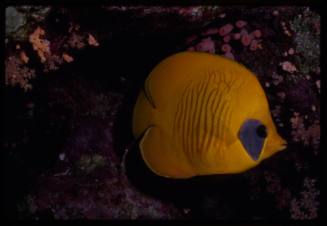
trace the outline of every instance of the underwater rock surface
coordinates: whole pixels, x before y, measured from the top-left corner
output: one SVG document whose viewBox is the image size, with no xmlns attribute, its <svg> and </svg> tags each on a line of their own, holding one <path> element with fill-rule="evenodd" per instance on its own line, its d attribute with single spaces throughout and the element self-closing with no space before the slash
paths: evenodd
<svg viewBox="0 0 327 226">
<path fill-rule="evenodd" d="M 320 207 L 320 29 L 320 18 L 319 9 L 312 7 L 232 7 L 222 6 L 166 7 L 130 6 L 54 7 L 8 6 L 6 11 L 5 70 L 5 119 L 4 154 L 6 218 L 15 219 L 246 219 L 317 219 Z M 131 129 L 131 114 L 137 94 L 148 74 L 159 61 L 173 53 L 186 50 L 207 52 L 231 58 L 243 64 L 256 74 L 266 93 L 272 115 L 280 133 L 288 142 L 287 150 L 269 159 L 254 169 L 239 175 L 227 175 L 183 181 L 177 190 L 163 197 L 164 190 L 152 191 L 160 185 L 154 185 L 150 179 L 142 176 L 132 180 L 127 176 L 124 158 L 125 153 L 136 151 Z M 175 182 L 158 180 L 163 183 L 162 188 L 174 190 Z M 139 184 L 147 189 L 139 188 Z"/>
</svg>

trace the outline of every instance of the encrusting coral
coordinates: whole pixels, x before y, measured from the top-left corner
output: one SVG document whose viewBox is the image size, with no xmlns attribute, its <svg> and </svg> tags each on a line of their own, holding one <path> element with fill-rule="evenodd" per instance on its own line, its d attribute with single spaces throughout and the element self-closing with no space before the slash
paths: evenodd
<svg viewBox="0 0 327 226">
<path fill-rule="evenodd" d="M 47 55 L 49 55 L 51 54 L 50 49 L 50 42 L 42 37 L 45 36 L 45 30 L 39 27 L 37 27 L 35 31 L 29 36 L 29 41 L 32 45 L 34 50 L 37 51 L 38 56 L 39 56 L 42 63 L 44 63 L 47 59 Z"/>
<path fill-rule="evenodd" d="M 28 60 L 23 58 L 23 59 L 16 56 L 9 56 L 5 61 L 5 83 L 6 85 L 15 86 L 17 85 L 22 88 L 26 91 L 32 89 L 32 85 L 30 84 L 30 80 L 35 77 L 35 70 L 31 69 L 25 65 Z"/>
</svg>

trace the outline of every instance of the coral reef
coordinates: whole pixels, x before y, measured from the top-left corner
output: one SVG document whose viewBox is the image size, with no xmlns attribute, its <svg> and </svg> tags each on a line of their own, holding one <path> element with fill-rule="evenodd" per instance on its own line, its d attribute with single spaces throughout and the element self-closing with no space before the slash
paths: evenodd
<svg viewBox="0 0 327 226">
<path fill-rule="evenodd" d="M 42 28 L 38 27 L 37 27 L 35 31 L 29 36 L 29 42 L 32 44 L 33 48 L 37 53 L 40 58 L 40 59 L 43 64 L 46 60 L 46 55 L 50 55 L 50 44 L 48 40 L 41 38 L 45 35 L 45 31 Z"/>
<path fill-rule="evenodd" d="M 26 19 L 23 14 L 18 11 L 17 10 L 15 7 L 7 7 L 5 12 L 6 14 L 6 36 L 8 36 L 12 34 L 12 33 L 16 31 L 20 28 L 26 23 Z"/>
<path fill-rule="evenodd" d="M 234 24 L 228 23 L 220 27 L 209 27 L 206 31 L 202 32 L 202 36 L 207 36 L 199 43 L 194 47 L 192 46 L 187 49 L 193 52 L 193 50 L 212 53 L 216 52 L 215 44 L 221 45 L 220 51 L 217 51 L 217 53 L 223 53 L 225 57 L 229 58 L 234 59 L 235 51 L 231 45 L 226 43 L 234 42 L 234 43 L 239 40 L 244 47 L 249 47 L 250 51 L 255 51 L 259 48 L 262 48 L 261 44 L 260 44 L 262 40 L 259 38 L 262 36 L 262 32 L 258 29 L 255 30 L 249 33 L 248 29 L 249 29 L 247 21 L 239 20 L 234 23 L 236 28 L 234 29 Z M 222 40 L 218 38 L 221 36 Z M 197 37 L 193 35 L 192 37 Z M 185 42 L 190 43 L 190 41 Z"/>
<path fill-rule="evenodd" d="M 294 219 L 316 219 L 318 215 L 319 204 L 318 199 L 320 192 L 320 191 L 316 189 L 315 185 L 316 183 L 316 179 L 309 178 L 305 178 L 303 184 L 303 186 L 304 190 L 300 192 L 300 197 L 293 198 L 291 201 L 291 209 L 290 207 L 291 217 Z"/>
<path fill-rule="evenodd" d="M 17 85 L 22 88 L 26 91 L 32 89 L 32 84 L 31 86 L 30 80 L 35 77 L 35 70 L 31 69 L 25 65 L 28 61 L 26 58 L 19 58 L 16 56 L 10 56 L 6 59 L 5 63 L 6 67 L 5 68 L 5 84 L 9 86 L 15 86 Z"/>
<path fill-rule="evenodd" d="M 9 42 L 10 40 L 21 41 L 27 41 L 29 32 L 31 32 L 32 28 L 35 24 L 42 23 L 49 13 L 51 7 L 37 6 L 30 6 L 26 5 L 24 6 L 8 6 L 5 11 L 6 17 L 6 24 L 5 28 L 6 40 L 4 41 Z"/>
<path fill-rule="evenodd" d="M 303 13 L 298 15 L 290 22 L 290 26 L 294 33 L 294 44 L 295 42 L 297 52 L 303 56 L 296 58 L 300 67 L 302 74 L 308 74 L 311 70 L 315 71 L 319 68 L 320 56 L 320 16 L 317 14 L 311 11 L 307 7 Z"/>
<path fill-rule="evenodd" d="M 179 211 L 172 204 L 163 202 L 139 192 L 131 185 L 123 171 L 120 160 L 113 149 L 113 140 L 112 127 L 115 120 L 121 97 L 116 94 L 99 94 L 90 86 L 81 81 L 76 88 L 84 92 L 80 94 L 85 101 L 83 109 L 78 109 L 81 100 L 62 96 L 64 94 L 76 94 L 76 89 L 72 92 L 70 86 L 62 87 L 60 92 L 53 89 L 54 94 L 62 97 L 51 104 L 62 104 L 74 111 L 72 124 L 74 128 L 69 140 L 58 155 L 58 164 L 49 174 L 41 176 L 38 183 L 38 188 L 36 192 L 28 196 L 20 205 L 26 207 L 21 210 L 22 214 L 27 211 L 36 219 L 43 218 L 43 212 L 49 212 L 54 219 L 78 219 L 82 218 L 89 219 L 167 219 L 179 217 Z M 75 80 L 74 86 L 78 85 Z M 32 197 L 33 202 L 29 201 Z"/>
<path fill-rule="evenodd" d="M 319 217 L 320 201 L 320 86 L 320 14 L 315 7 L 296 7 L 192 6 L 188 7 L 134 6 L 96 6 L 85 8 L 30 6 L 7 6 L 6 11 L 5 61 L 6 122 L 5 149 L 6 175 L 6 205 L 8 218 L 31 219 L 182 219 L 196 218 L 235 219 L 314 219 Z M 224 56 L 242 63 L 254 72 L 265 90 L 277 129 L 288 142 L 288 148 L 255 168 L 240 175 L 217 175 L 188 187 L 184 194 L 178 193 L 170 200 L 143 191 L 126 176 L 124 154 L 134 150 L 135 142 L 131 133 L 131 115 L 135 99 L 147 75 L 162 58 L 179 51 L 201 51 Z M 180 202 L 178 198 L 187 193 L 192 194 Z M 146 184 L 148 179 L 140 177 L 139 182 Z"/>
</svg>

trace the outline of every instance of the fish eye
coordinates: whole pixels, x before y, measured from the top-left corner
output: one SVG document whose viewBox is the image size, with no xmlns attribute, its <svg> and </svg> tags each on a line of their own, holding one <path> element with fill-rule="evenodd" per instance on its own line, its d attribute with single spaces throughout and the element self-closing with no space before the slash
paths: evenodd
<svg viewBox="0 0 327 226">
<path fill-rule="evenodd" d="M 267 131 L 266 126 L 262 124 L 259 120 L 255 119 L 247 119 L 242 124 L 238 134 L 238 137 L 243 146 L 245 150 L 253 160 L 258 160 L 261 153 L 263 149 L 264 143 L 267 136 Z"/>
<path fill-rule="evenodd" d="M 264 138 L 268 137 L 267 136 L 266 126 L 265 128 L 265 126 L 261 124 L 262 125 L 259 125 L 256 129 L 256 133 L 259 137 Z"/>
</svg>

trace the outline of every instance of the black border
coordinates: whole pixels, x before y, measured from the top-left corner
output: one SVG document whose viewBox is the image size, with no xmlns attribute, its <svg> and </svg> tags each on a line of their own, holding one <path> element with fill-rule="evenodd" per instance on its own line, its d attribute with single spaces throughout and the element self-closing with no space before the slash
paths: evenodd
<svg viewBox="0 0 327 226">
<path fill-rule="evenodd" d="M 12 5 L 57 5 L 74 6 L 101 5 L 106 4 L 110 5 L 157 6 L 184 6 L 207 5 L 238 6 L 313 6 L 320 9 L 321 23 L 321 53 L 320 57 L 321 67 L 321 98 L 320 96 L 321 112 L 320 122 L 321 126 L 321 151 L 320 198 L 320 206 L 318 218 L 313 220 L 255 220 L 251 221 L 229 220 L 66 220 L 44 221 L 22 220 L 11 221 L 4 218 L 0 219 L 0 222 L 3 221 L 2 225 L 26 225 L 30 224 L 51 225 L 57 224 L 64 225 L 80 224 L 101 225 L 145 225 L 147 224 L 160 225 L 240 225 L 244 226 L 251 225 L 292 225 L 296 226 L 301 225 L 322 225 L 327 214 L 324 199 L 326 186 L 325 175 L 326 177 L 324 162 L 326 155 L 324 148 L 326 140 L 324 128 L 326 123 L 324 118 L 327 113 L 325 107 L 324 100 L 326 80 L 326 65 L 325 56 L 327 51 L 325 42 L 326 38 L 326 30 L 327 26 L 326 17 L 327 12 L 324 7 L 324 0 L 276 0 L 272 1 L 242 0 L 180 0 L 117 0 L 40 0 L 6 0 L 1 2 L 3 17 L 3 22 L 5 22 L 5 7 Z M 2 23 L 2 41 L 1 43 L 3 59 L 5 58 L 5 42 L 5 23 Z M 1 86 L 2 98 L 4 95 L 4 86 Z M 4 72 L 5 65 L 3 60 L 3 67 L 2 70 Z M 1 201 L 2 208 L 6 208 Z M 5 133 L 3 126 L 1 132 Z M 4 116 L 1 121 L 4 122 Z"/>
</svg>

